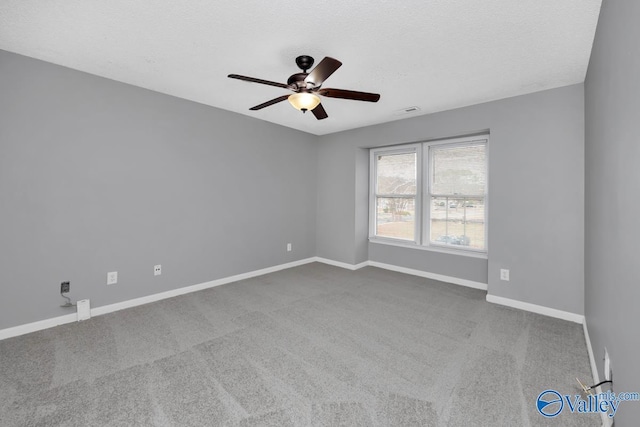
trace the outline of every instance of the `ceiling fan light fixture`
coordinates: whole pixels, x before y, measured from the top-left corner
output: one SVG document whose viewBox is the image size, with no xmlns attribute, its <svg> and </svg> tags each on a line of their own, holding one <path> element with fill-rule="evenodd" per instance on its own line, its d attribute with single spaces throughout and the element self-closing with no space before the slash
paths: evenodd
<svg viewBox="0 0 640 427">
<path fill-rule="evenodd" d="M 330 76 L 343 64 L 339 61 L 330 57 L 326 57 L 310 72 L 306 72 L 313 64 L 313 58 L 304 55 L 296 58 L 296 63 L 303 72 L 294 74 L 287 79 L 287 84 L 235 74 L 228 74 L 230 78 L 287 89 L 295 93 L 288 95 L 283 95 L 250 108 L 253 112 L 279 103 L 288 100 L 293 107 L 303 112 L 311 111 L 317 120 L 322 120 L 328 118 L 319 96 L 360 101 L 376 102 L 381 98 L 379 94 L 338 89 L 321 88 L 325 80 Z"/>
<path fill-rule="evenodd" d="M 320 98 L 316 95 L 312 93 L 306 92 L 302 92 L 298 93 L 295 93 L 289 96 L 288 99 L 292 106 L 297 109 L 303 111 L 310 111 L 316 108 L 320 103 Z"/>
</svg>

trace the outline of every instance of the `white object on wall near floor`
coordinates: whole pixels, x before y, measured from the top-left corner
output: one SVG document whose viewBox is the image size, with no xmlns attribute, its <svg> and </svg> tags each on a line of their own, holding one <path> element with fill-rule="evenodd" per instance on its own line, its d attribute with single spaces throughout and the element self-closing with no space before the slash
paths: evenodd
<svg viewBox="0 0 640 427">
<path fill-rule="evenodd" d="M 77 318 L 78 322 L 89 319 L 91 318 L 90 301 L 89 299 L 83 299 L 85 300 L 81 300 L 77 301 Z"/>
</svg>

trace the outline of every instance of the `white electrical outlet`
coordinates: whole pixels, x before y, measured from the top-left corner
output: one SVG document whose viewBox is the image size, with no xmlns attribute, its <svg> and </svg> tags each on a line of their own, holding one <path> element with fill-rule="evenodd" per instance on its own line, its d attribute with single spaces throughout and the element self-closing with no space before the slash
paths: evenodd
<svg viewBox="0 0 640 427">
<path fill-rule="evenodd" d="M 155 265 L 154 268 L 154 276 L 158 276 L 161 275 L 161 265 Z"/>
<path fill-rule="evenodd" d="M 611 362 L 610 357 L 606 348 L 605 346 L 604 353 L 604 374 L 605 380 L 610 381 L 612 380 L 612 373 Z"/>
<path fill-rule="evenodd" d="M 115 272 L 108 272 L 107 275 L 107 285 L 112 285 L 117 283 L 118 279 L 118 273 L 117 271 Z"/>
<path fill-rule="evenodd" d="M 291 243 L 287 243 L 287 251 L 290 252 L 292 251 L 292 245 Z"/>
<path fill-rule="evenodd" d="M 510 280 L 509 275 L 509 270 L 507 269 L 500 269 L 500 279 L 504 281 L 508 281 Z"/>
</svg>

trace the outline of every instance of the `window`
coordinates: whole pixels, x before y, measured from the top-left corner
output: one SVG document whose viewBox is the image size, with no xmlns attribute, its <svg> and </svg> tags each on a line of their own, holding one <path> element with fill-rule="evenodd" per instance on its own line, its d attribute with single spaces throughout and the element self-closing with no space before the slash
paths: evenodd
<svg viewBox="0 0 640 427">
<path fill-rule="evenodd" d="M 427 247 L 434 249 L 451 249 L 475 252 L 487 252 L 487 229 L 486 225 L 487 207 L 487 136 L 454 139 L 376 149 L 371 149 L 371 177 L 370 236 L 372 240 Z"/>
<path fill-rule="evenodd" d="M 418 194 L 418 159 L 417 148 L 416 146 L 396 151 L 386 151 L 377 153 L 375 161 L 376 165 L 375 194 L 375 235 L 378 236 L 416 242 L 417 237 L 416 216 L 416 210 Z"/>
</svg>

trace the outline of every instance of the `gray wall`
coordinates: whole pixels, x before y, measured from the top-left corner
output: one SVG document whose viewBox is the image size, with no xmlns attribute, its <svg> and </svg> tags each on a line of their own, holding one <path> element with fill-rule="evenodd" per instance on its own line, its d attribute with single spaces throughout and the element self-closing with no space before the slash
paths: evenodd
<svg viewBox="0 0 640 427">
<path fill-rule="evenodd" d="M 587 323 L 601 379 L 603 378 L 603 349 L 606 345 L 611 357 L 616 391 L 640 391 L 640 370 L 638 359 L 640 352 L 640 335 L 637 330 L 640 323 L 640 289 L 636 259 L 639 244 L 638 217 L 640 210 L 640 141 L 638 135 L 638 121 L 640 117 L 640 27 L 637 22 L 640 15 L 640 2 L 633 0 L 604 0 L 602 7 L 585 85 L 586 147 L 586 247 L 585 251 L 586 307 Z M 622 403 L 616 419 L 616 427 L 635 426 L 640 418 L 640 402 Z"/>
<path fill-rule="evenodd" d="M 355 264 L 368 259 L 489 284 L 490 294 L 582 314 L 584 310 L 584 112 L 583 84 L 561 88 L 419 117 L 323 136 L 318 147 L 318 256 Z M 469 134 L 489 129 L 491 134 L 489 145 L 489 260 L 387 246 L 371 243 L 365 248 L 367 232 L 367 186 L 362 184 L 368 175 L 368 164 L 363 157 L 364 148 Z M 511 282 L 499 281 L 499 268 L 510 268 Z"/>
<path fill-rule="evenodd" d="M 0 287 L 0 329 L 70 313 L 60 307 L 59 284 L 70 279 L 73 299 L 89 298 L 95 307 L 267 267 L 315 255 L 317 137 L 250 118 L 119 83 L 6 52 L 0 51 Z M 119 271 L 119 284 L 106 287 L 106 272 Z M 163 275 L 153 278 L 153 265 L 162 263 Z M 286 242 L 293 242 L 294 252 L 286 253 Z"/>
<path fill-rule="evenodd" d="M 491 294 L 583 314 L 584 176 L 584 112 L 582 84 L 320 137 L 0 51 L 0 194 L 2 206 L 0 276 L 5 294 L 0 303 L 0 329 L 68 313 L 59 307 L 58 285 L 61 280 L 72 280 L 72 298 L 90 298 L 95 307 L 316 255 L 354 265 L 368 259 L 489 284 Z M 368 244 L 368 148 L 473 133 L 490 129 L 489 260 Z M 106 271 L 118 270 L 120 284 L 106 287 Z M 499 281 L 499 268 L 511 269 L 511 283 Z M 152 265 L 163 264 L 163 276 L 153 278 Z M 294 244 L 293 254 L 283 250 L 288 241 Z"/>
</svg>

